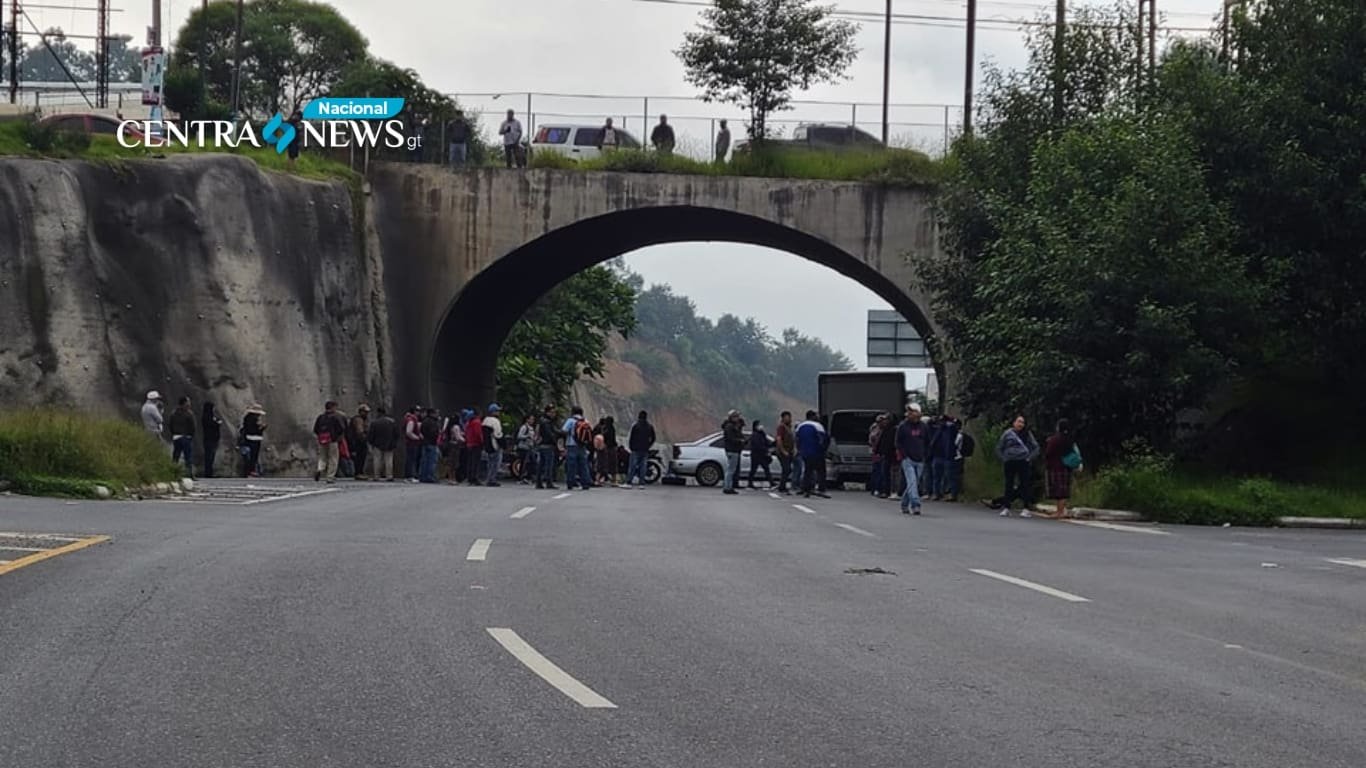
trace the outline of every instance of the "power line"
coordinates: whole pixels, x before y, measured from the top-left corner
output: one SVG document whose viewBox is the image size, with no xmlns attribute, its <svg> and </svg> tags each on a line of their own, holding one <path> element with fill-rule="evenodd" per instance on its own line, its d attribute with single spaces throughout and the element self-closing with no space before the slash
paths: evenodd
<svg viewBox="0 0 1366 768">
<path fill-rule="evenodd" d="M 915 26 L 947 28 L 965 28 L 965 20 L 959 17 L 928 14 L 892 13 L 893 23 Z M 978 29 L 1008 30 L 1020 27 L 1054 27 L 1053 21 L 993 17 L 989 18 L 978 18 Z M 879 12 L 838 9 L 831 16 L 846 20 L 883 22 L 885 14 Z M 709 8 L 714 4 L 702 0 L 629 0 L 633 2 L 676 6 Z M 1210 28 L 1175 26 L 1168 25 L 1159 28 L 1171 32 L 1208 32 Z M 1082 24 L 1072 24 L 1076 27 L 1090 28 L 1108 25 Z"/>
</svg>

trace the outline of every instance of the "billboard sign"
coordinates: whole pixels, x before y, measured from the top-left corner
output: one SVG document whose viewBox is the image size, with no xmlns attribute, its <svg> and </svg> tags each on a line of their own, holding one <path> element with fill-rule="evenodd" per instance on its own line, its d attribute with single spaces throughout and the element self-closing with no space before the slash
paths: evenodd
<svg viewBox="0 0 1366 768">
<path fill-rule="evenodd" d="M 897 312 L 892 310 L 868 310 L 867 366 L 871 368 L 932 368 L 926 344 L 914 327 Z"/>
</svg>

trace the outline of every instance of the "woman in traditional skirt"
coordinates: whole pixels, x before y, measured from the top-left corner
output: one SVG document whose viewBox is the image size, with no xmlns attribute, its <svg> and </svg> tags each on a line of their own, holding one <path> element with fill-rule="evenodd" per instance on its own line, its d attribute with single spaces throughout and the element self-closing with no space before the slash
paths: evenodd
<svg viewBox="0 0 1366 768">
<path fill-rule="evenodd" d="M 1052 518 L 1063 519 L 1067 513 L 1067 502 L 1070 498 L 1073 470 L 1065 462 L 1065 458 L 1076 449 L 1076 441 L 1072 435 L 1069 420 L 1062 419 L 1057 422 L 1055 433 L 1048 438 L 1045 445 L 1044 456 L 1047 485 L 1049 497 L 1056 501 L 1056 510 Z"/>
</svg>

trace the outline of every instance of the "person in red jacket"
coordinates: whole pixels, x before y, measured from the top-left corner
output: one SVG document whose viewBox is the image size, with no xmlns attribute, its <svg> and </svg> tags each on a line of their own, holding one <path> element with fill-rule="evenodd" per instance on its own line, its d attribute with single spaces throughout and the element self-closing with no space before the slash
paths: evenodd
<svg viewBox="0 0 1366 768">
<path fill-rule="evenodd" d="M 406 412 L 402 422 L 403 436 L 405 448 L 404 463 L 404 477 L 407 482 L 418 483 L 418 479 L 422 440 L 420 432 L 420 424 L 422 409 L 420 405 L 415 405 Z"/>
<path fill-rule="evenodd" d="M 470 415 L 465 428 L 465 438 L 467 463 L 466 472 L 467 483 L 472 486 L 482 485 L 481 480 L 484 476 L 481 470 L 484 455 L 483 448 L 484 437 L 480 409 L 476 408 L 466 413 Z"/>
</svg>

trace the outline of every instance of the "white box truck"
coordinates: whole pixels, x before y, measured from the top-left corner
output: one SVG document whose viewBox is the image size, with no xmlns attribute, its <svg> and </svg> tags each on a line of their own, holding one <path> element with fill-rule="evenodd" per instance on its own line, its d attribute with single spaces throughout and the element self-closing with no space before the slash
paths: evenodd
<svg viewBox="0 0 1366 768">
<path fill-rule="evenodd" d="M 819 411 L 830 436 L 830 445 L 827 455 L 827 483 L 836 488 L 847 482 L 868 483 L 872 469 L 872 451 L 868 444 L 869 430 L 880 413 L 890 413 L 896 423 L 903 416 L 907 395 L 904 373 L 899 371 L 868 371 L 864 372 L 828 372 L 818 374 Z"/>
</svg>

